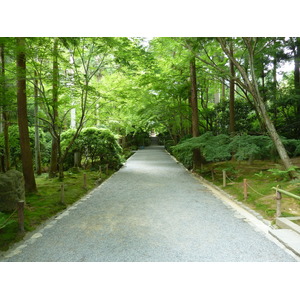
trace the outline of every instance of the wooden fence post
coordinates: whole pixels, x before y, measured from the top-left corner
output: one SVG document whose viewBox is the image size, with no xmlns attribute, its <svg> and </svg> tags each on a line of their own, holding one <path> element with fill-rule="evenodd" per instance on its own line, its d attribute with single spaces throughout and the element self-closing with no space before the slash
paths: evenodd
<svg viewBox="0 0 300 300">
<path fill-rule="evenodd" d="M 106 175 L 108 175 L 108 166 L 110 165 L 106 164 Z"/>
<path fill-rule="evenodd" d="M 214 170 L 212 169 L 211 171 L 212 181 L 216 180 L 215 179 L 214 174 Z"/>
<path fill-rule="evenodd" d="M 223 187 L 226 187 L 226 170 L 223 170 Z"/>
<path fill-rule="evenodd" d="M 102 168 L 100 164 L 99 169 L 99 175 L 101 179 L 102 176 Z"/>
<path fill-rule="evenodd" d="M 60 202 L 63 204 L 65 204 L 65 194 L 64 183 L 62 183 L 61 186 L 61 193 Z"/>
<path fill-rule="evenodd" d="M 18 219 L 19 229 L 22 234 L 25 231 L 24 226 L 24 206 L 25 202 L 23 201 L 19 201 L 17 202 L 18 214 Z"/>
<path fill-rule="evenodd" d="M 86 173 L 84 173 L 83 176 L 83 185 L 84 189 L 87 189 L 87 180 Z"/>
<path fill-rule="evenodd" d="M 276 207 L 276 216 L 277 218 L 281 216 L 281 199 L 282 197 L 280 192 L 276 189 L 276 196 L 275 196 L 277 204 Z M 278 189 L 278 186 L 277 187 Z"/>
<path fill-rule="evenodd" d="M 247 200 L 248 195 L 247 186 L 247 179 L 244 179 L 243 182 L 244 197 L 244 200 Z"/>
</svg>

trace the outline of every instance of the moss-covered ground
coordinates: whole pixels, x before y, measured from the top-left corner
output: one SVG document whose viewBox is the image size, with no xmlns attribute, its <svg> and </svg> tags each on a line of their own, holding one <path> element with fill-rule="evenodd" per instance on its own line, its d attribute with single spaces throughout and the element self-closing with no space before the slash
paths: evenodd
<svg viewBox="0 0 300 300">
<path fill-rule="evenodd" d="M 300 180 L 298 179 L 291 180 L 286 172 L 280 172 L 284 169 L 279 163 L 275 163 L 271 161 L 262 161 L 256 160 L 251 164 L 245 161 L 231 161 L 205 164 L 202 170 L 196 170 L 196 172 L 206 179 L 210 181 L 243 203 L 250 208 L 258 212 L 265 218 L 272 221 L 276 218 L 276 207 L 275 192 L 272 188 L 278 186 L 282 189 L 297 195 L 300 195 Z M 300 201 L 286 195 L 282 195 L 282 216 L 300 216 Z M 247 199 L 244 199 L 244 192 L 243 183 L 244 179 L 247 179 L 248 189 L 248 194 Z M 223 170 L 226 170 L 226 186 L 223 188 Z M 294 165 L 300 167 L 300 158 L 295 158 L 293 161 Z M 271 169 L 276 169 L 272 171 L 268 171 Z"/>
</svg>

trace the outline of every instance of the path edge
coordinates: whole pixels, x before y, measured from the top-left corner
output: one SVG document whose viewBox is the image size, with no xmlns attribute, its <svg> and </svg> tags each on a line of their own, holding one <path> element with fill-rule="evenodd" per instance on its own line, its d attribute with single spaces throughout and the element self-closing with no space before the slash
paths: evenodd
<svg viewBox="0 0 300 300">
<path fill-rule="evenodd" d="M 274 227 L 270 221 L 265 219 L 258 213 L 239 201 L 233 196 L 227 193 L 217 186 L 207 180 L 200 175 L 188 169 L 170 153 L 165 149 L 164 149 L 167 154 L 188 173 L 196 180 L 203 184 L 206 188 L 212 192 L 215 197 L 222 201 L 224 205 L 231 208 L 235 211 L 243 216 L 245 221 L 257 231 L 261 232 L 263 235 L 273 242 L 290 255 L 298 262 L 300 262 L 300 256 L 299 252 L 290 247 L 287 247 L 287 245 L 283 240 L 279 239 L 274 236 L 274 230 L 278 229 L 276 225 Z"/>
</svg>

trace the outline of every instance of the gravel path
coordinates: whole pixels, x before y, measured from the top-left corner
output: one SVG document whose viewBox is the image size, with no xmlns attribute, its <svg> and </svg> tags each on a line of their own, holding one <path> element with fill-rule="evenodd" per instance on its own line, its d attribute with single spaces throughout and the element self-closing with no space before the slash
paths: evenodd
<svg viewBox="0 0 300 300">
<path fill-rule="evenodd" d="M 42 261 L 133 262 L 177 262 L 181 261 L 190 262 L 203 262 L 244 261 L 248 262 L 257 261 L 295 261 L 294 258 L 239 217 L 237 213 L 228 207 L 180 165 L 175 162 L 160 146 L 153 146 L 137 152 L 129 159 L 123 168 L 91 193 L 50 222 L 19 246 L 6 254 L 2 261 Z"/>
</svg>

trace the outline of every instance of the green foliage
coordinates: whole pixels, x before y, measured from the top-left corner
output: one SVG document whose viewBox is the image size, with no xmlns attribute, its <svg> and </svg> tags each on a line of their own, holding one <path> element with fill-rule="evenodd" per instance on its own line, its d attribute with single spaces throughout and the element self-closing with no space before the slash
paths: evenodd
<svg viewBox="0 0 300 300">
<path fill-rule="evenodd" d="M 141 130 L 138 131 L 130 134 L 129 133 L 126 137 L 128 147 L 129 146 L 134 146 L 138 147 L 145 146 L 149 146 L 151 142 L 150 140 L 149 133 Z"/>
<path fill-rule="evenodd" d="M 0 230 L 5 227 L 15 222 L 12 218 L 11 220 L 10 217 L 5 214 L 1 212 L 0 213 Z"/>
<path fill-rule="evenodd" d="M 109 129 L 92 127 L 88 127 L 83 129 L 75 141 L 73 145 L 66 161 L 66 168 L 69 168 L 73 166 L 73 156 L 75 152 L 79 152 L 84 159 L 86 165 L 90 161 L 93 167 L 97 159 L 101 165 L 108 164 L 112 168 L 118 169 L 122 162 L 122 149 L 118 143 L 117 138 Z M 74 129 L 70 129 L 61 134 L 62 139 L 61 144 L 63 150 L 68 145 L 70 140 L 73 136 L 75 131 Z"/>
<path fill-rule="evenodd" d="M 21 165 L 21 157 L 20 140 L 18 126 L 16 125 L 11 125 L 8 130 L 9 140 L 10 155 L 11 165 L 19 169 Z M 49 132 L 44 133 L 41 129 L 39 130 L 40 138 L 41 154 L 42 164 L 46 164 L 49 163 L 51 151 L 51 136 Z M 30 145 L 34 154 L 35 144 L 35 130 L 33 127 L 29 127 L 29 131 Z M 0 153 L 4 153 L 4 135 L 2 132 L 0 135 Z"/>
<path fill-rule="evenodd" d="M 172 154 L 186 166 L 191 168 L 192 164 L 192 153 L 193 149 L 200 149 L 201 153 L 207 162 L 212 162 L 225 161 L 231 159 L 233 155 L 235 159 L 240 161 L 245 160 L 253 161 L 255 159 L 272 159 L 276 156 L 278 156 L 276 152 L 272 141 L 270 137 L 261 135 L 259 136 L 252 136 L 244 134 L 231 137 L 225 134 L 214 136 L 212 132 L 207 132 L 199 137 L 184 139 L 178 144 L 170 147 Z M 298 140 L 282 138 L 283 143 L 286 145 L 290 153 L 296 153 L 300 149 L 299 145 L 300 141 Z"/>
<path fill-rule="evenodd" d="M 192 166 L 192 151 L 195 149 L 200 149 L 201 153 L 207 162 L 212 162 L 221 161 L 225 160 L 230 159 L 231 155 L 228 147 L 230 140 L 229 136 L 222 134 L 215 137 L 211 132 L 207 132 L 199 137 L 195 137 L 184 140 L 175 146 L 171 147 L 172 152 L 178 160 L 180 160 L 185 166 L 190 167 Z"/>
<path fill-rule="evenodd" d="M 294 167 L 294 166 L 286 170 L 282 170 L 275 168 L 270 169 L 267 171 L 271 172 L 274 177 L 279 181 L 286 181 L 290 179 L 289 176 L 289 172 L 293 171 L 297 171 L 298 167 Z"/>
<path fill-rule="evenodd" d="M 266 158 L 270 156 L 270 150 L 273 146 L 272 140 L 266 136 L 260 136 L 240 135 L 236 135 L 232 140 L 229 146 L 230 152 L 234 153 L 234 157 L 238 160 L 257 159 L 261 159 Z"/>
</svg>

